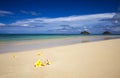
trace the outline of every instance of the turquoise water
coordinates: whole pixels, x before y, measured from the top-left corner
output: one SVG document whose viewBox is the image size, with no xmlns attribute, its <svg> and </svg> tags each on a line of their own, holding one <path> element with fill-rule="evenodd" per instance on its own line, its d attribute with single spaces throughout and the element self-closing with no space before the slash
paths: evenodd
<svg viewBox="0 0 120 78">
<path fill-rule="evenodd" d="M 37 40 L 50 39 L 63 38 L 74 37 L 78 37 L 91 36 L 104 36 L 102 35 L 50 35 L 44 34 L 46 35 L 40 34 L 1 34 L 0 37 L 0 42 L 4 42 L 15 41 L 30 40 Z M 120 37 L 120 35 L 104 35 L 107 36 L 111 36 Z"/>
<path fill-rule="evenodd" d="M 111 39 L 115 39 L 120 38 L 120 35 L 43 35 L 33 34 L 35 35 L 31 34 L 27 35 L 28 34 L 24 34 L 14 35 L 6 34 L 4 35 L 0 35 L 0 43 L 1 41 L 0 49 L 0 53 L 11 52 L 21 51 L 32 50 L 38 49 L 51 47 L 58 46 L 73 44 L 80 43 L 90 42 L 95 41 L 106 40 Z M 43 40 L 45 41 L 42 41 Z M 20 44 L 21 43 L 23 44 Z"/>
<path fill-rule="evenodd" d="M 0 41 L 6 41 L 4 42 L 8 41 L 6 42 L 12 41 L 16 41 L 29 40 L 38 40 L 49 39 L 60 38 L 64 38 L 69 36 L 71 35 L 45 35 L 31 34 L 13 34 L 15 35 L 11 34 L 3 34 L 5 35 L 0 35 Z"/>
</svg>

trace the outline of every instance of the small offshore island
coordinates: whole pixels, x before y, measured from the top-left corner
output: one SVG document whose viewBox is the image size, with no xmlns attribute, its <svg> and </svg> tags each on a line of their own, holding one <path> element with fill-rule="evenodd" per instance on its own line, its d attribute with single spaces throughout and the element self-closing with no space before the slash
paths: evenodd
<svg viewBox="0 0 120 78">
<path fill-rule="evenodd" d="M 79 34 L 84 35 L 89 35 L 91 34 L 87 31 L 83 31 Z M 108 31 L 106 31 L 101 34 L 103 35 L 112 35 L 112 33 Z"/>
</svg>

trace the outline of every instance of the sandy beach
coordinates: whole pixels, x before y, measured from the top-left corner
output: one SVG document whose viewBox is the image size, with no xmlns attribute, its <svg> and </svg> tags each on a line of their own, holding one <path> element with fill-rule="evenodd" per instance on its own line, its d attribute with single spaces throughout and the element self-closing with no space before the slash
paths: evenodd
<svg viewBox="0 0 120 78">
<path fill-rule="evenodd" d="M 73 44 L 71 45 L 59 46 L 50 48 L 33 50 L 28 51 L 16 52 L 1 53 L 0 56 L 0 78 L 120 78 L 120 39 L 114 39 L 110 40 L 107 40 L 94 42 L 84 43 Z M 50 65 L 47 65 L 40 67 L 37 68 L 34 66 L 35 62 L 39 59 L 45 62 L 48 58 L 51 63 Z M 40 56 L 37 54 L 41 53 L 41 55 Z"/>
</svg>

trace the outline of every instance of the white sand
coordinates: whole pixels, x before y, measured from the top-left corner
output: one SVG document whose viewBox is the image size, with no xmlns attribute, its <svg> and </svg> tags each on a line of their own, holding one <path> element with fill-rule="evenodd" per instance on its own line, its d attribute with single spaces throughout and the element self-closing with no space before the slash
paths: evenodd
<svg viewBox="0 0 120 78">
<path fill-rule="evenodd" d="M 79 44 L 64 46 L 57 47 L 44 49 L 35 50 L 31 51 L 17 52 L 8 53 L 0 54 L 0 78 L 120 78 L 120 39 L 116 39 L 112 40 L 108 40 L 104 41 L 94 42 Z M 34 67 L 34 63 L 39 59 L 43 60 L 41 61 L 46 61 L 46 59 L 49 59 L 51 61 L 51 65 L 43 66 L 45 67 L 36 68 Z M 40 56 L 36 55 L 40 52 L 44 55 Z M 16 55 L 15 59 L 14 57 L 13 59 L 13 55 Z"/>
</svg>

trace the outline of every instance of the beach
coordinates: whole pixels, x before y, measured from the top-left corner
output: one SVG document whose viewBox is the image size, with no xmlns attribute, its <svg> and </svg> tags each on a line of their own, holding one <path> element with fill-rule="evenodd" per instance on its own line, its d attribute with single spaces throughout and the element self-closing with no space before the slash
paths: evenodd
<svg viewBox="0 0 120 78">
<path fill-rule="evenodd" d="M 120 78 L 120 39 L 113 39 L 109 40 L 99 41 L 94 42 L 84 43 L 80 43 L 65 45 L 53 47 L 43 48 L 38 49 L 34 50 L 30 50 L 15 52 L 17 51 L 2 53 L 0 55 L 0 78 Z M 47 65 L 36 68 L 35 65 L 34 67 L 35 62 L 39 59 L 43 61 L 49 60 L 51 62 L 50 65 Z M 38 55 L 38 53 L 41 53 L 41 55 Z"/>
</svg>

